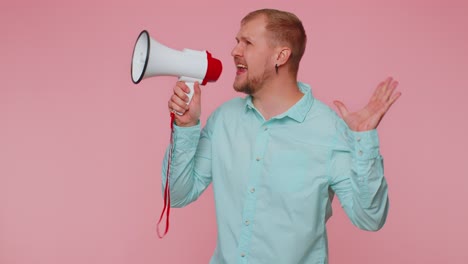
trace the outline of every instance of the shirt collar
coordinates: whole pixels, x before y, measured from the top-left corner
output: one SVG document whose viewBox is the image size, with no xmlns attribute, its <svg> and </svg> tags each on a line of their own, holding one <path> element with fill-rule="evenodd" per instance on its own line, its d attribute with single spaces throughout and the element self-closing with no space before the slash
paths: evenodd
<svg viewBox="0 0 468 264">
<path fill-rule="evenodd" d="M 300 90 L 304 95 L 298 102 L 285 112 L 279 115 L 272 118 L 273 119 L 280 119 L 284 117 L 288 117 L 298 122 L 303 122 L 305 119 L 307 114 L 312 106 L 314 99 L 309 85 L 298 81 L 298 86 Z M 248 95 L 245 99 L 245 107 L 246 111 L 251 110 L 257 110 L 253 104 L 251 95 Z"/>
</svg>

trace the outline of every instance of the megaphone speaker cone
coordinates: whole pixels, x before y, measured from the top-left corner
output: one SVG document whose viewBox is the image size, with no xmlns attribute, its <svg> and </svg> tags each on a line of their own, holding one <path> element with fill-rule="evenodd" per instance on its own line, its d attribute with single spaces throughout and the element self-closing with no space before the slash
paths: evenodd
<svg viewBox="0 0 468 264">
<path fill-rule="evenodd" d="M 140 82 L 143 78 L 148 64 L 150 49 L 150 38 L 148 32 L 145 30 L 143 30 L 138 37 L 135 45 L 133 54 L 132 59 L 131 71 L 132 81 L 136 84 Z"/>
</svg>

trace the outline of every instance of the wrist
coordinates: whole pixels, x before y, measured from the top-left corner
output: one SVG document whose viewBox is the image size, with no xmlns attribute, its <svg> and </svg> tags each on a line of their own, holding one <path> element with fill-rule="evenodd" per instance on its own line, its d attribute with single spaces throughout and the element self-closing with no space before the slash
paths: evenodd
<svg viewBox="0 0 468 264">
<path fill-rule="evenodd" d="M 350 127 L 351 130 L 355 132 L 363 132 L 370 131 L 375 129 L 377 128 L 368 124 L 361 124 L 361 125 L 353 127 Z"/>
<path fill-rule="evenodd" d="M 175 124 L 180 127 L 189 127 L 196 126 L 199 122 L 199 120 L 186 122 L 182 122 L 177 120 L 175 120 Z"/>
</svg>

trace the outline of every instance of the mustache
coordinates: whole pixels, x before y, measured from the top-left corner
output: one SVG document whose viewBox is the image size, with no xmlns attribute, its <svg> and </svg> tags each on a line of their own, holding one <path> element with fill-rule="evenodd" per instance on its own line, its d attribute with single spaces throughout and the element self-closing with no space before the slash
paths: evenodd
<svg viewBox="0 0 468 264">
<path fill-rule="evenodd" d="M 239 64 L 246 65 L 247 67 L 247 63 L 246 62 L 241 60 L 235 59 L 234 61 L 236 65 Z"/>
</svg>

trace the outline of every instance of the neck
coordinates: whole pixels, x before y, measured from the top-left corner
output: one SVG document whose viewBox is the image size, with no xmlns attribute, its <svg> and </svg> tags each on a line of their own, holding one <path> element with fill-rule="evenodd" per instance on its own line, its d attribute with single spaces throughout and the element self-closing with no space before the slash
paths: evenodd
<svg viewBox="0 0 468 264">
<path fill-rule="evenodd" d="M 302 98 L 303 94 L 299 89 L 297 82 L 295 78 L 281 78 L 277 77 L 270 82 L 265 83 L 264 87 L 252 95 L 253 104 L 266 120 L 268 120 L 275 116 L 284 113 Z"/>
</svg>

